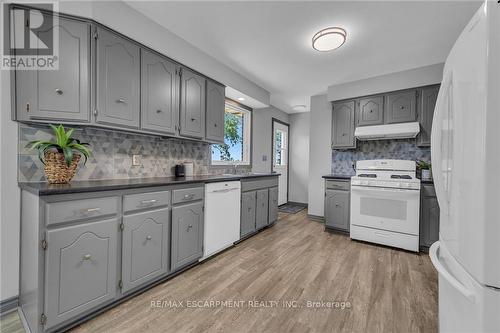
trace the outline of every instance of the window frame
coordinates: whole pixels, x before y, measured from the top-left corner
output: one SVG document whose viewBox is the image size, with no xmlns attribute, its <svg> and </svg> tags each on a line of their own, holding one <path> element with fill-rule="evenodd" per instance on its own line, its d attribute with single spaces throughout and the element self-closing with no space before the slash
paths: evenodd
<svg viewBox="0 0 500 333">
<path fill-rule="evenodd" d="M 224 167 L 238 165 L 236 166 L 241 166 L 252 167 L 252 159 L 253 137 L 252 133 L 253 127 L 253 109 L 247 106 L 226 97 L 225 102 L 225 107 L 238 111 L 244 114 L 243 122 L 243 161 L 229 161 L 213 160 L 213 146 L 218 144 L 210 144 L 210 165 L 216 167 Z M 246 116 L 250 118 L 249 125 L 245 121 Z"/>
</svg>

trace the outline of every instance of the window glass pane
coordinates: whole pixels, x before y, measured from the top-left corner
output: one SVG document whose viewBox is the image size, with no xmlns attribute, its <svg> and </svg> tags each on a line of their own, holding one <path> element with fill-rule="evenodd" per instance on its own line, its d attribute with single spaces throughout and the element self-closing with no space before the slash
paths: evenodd
<svg viewBox="0 0 500 333">
<path fill-rule="evenodd" d="M 250 128 L 251 122 L 250 118 L 251 114 L 249 111 L 236 107 L 230 104 L 226 104 L 225 113 L 224 136 L 224 144 L 212 145 L 212 162 L 223 164 L 226 163 L 238 162 L 243 163 L 249 163 L 249 153 L 250 147 L 245 147 L 250 145 Z"/>
</svg>

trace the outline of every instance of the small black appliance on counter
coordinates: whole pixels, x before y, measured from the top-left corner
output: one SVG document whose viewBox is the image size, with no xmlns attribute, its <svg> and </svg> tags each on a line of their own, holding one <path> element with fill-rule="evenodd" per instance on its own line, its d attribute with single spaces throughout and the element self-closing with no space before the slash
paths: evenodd
<svg viewBox="0 0 500 333">
<path fill-rule="evenodd" d="M 175 165 L 175 177 L 185 177 L 185 168 L 183 164 L 177 164 L 179 165 Z"/>
</svg>

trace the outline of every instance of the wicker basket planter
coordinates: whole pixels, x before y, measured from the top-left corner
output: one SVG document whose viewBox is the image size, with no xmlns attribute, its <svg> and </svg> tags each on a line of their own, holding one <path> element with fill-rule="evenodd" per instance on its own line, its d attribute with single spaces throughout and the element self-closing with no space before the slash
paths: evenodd
<svg viewBox="0 0 500 333">
<path fill-rule="evenodd" d="M 72 163 L 68 167 L 63 154 L 58 152 L 49 151 L 44 154 L 45 165 L 44 168 L 47 181 L 51 184 L 65 184 L 69 183 L 74 176 L 81 156 L 78 154 L 73 154 Z"/>
</svg>

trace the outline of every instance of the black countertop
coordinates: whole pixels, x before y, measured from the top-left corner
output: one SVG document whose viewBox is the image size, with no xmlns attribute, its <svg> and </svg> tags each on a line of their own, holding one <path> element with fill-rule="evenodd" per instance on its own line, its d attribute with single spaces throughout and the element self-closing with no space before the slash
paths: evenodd
<svg viewBox="0 0 500 333">
<path fill-rule="evenodd" d="M 346 180 L 350 180 L 350 178 L 354 175 L 349 175 L 333 174 L 330 174 L 322 176 L 322 178 L 327 179 L 331 179 Z"/>
<path fill-rule="evenodd" d="M 232 175 L 205 175 L 186 177 L 166 177 L 148 178 L 126 179 L 99 180 L 81 181 L 74 181 L 69 184 L 49 184 L 45 182 L 19 182 L 18 186 L 22 189 L 37 195 L 47 195 L 66 194 L 99 191 L 118 190 L 147 187 L 197 183 L 205 183 L 225 181 L 230 181 L 255 178 L 280 176 L 276 173 L 254 173 L 256 174 Z"/>
</svg>

